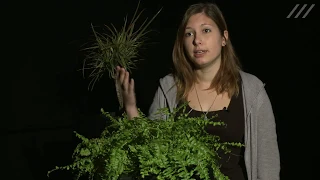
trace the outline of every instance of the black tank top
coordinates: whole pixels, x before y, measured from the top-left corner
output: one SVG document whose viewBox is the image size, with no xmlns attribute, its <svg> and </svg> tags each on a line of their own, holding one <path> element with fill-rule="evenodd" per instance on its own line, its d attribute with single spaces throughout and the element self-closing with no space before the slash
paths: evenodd
<svg viewBox="0 0 320 180">
<path fill-rule="evenodd" d="M 216 115 L 218 116 L 212 119 L 214 121 L 223 121 L 227 126 L 214 126 L 210 125 L 205 129 L 208 133 L 219 136 L 222 142 L 239 142 L 244 143 L 244 117 L 243 100 L 241 86 L 241 82 L 239 82 L 240 92 L 238 96 L 234 96 L 232 97 L 228 108 L 216 111 L 210 111 L 207 115 L 208 119 L 209 118 Z M 244 148 L 236 147 L 230 147 L 231 153 L 225 154 L 222 150 L 217 152 L 221 158 L 219 162 L 221 166 L 220 170 L 224 175 L 228 176 L 230 180 L 243 180 L 247 179 L 247 177 L 244 160 Z M 185 113 L 191 111 L 188 117 L 199 117 L 203 115 L 203 111 L 191 110 L 190 106 L 187 106 Z M 184 102 L 181 102 L 177 104 L 179 106 Z"/>
</svg>

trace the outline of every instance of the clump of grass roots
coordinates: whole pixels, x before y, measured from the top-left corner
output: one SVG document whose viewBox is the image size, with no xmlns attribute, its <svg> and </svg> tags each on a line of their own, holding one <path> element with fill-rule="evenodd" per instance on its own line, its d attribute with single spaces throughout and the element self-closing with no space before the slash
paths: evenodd
<svg viewBox="0 0 320 180">
<path fill-rule="evenodd" d="M 91 80 L 88 85 L 88 89 L 92 90 L 95 84 L 103 75 L 107 73 L 110 78 L 114 79 L 118 100 L 121 109 L 123 106 L 123 99 L 121 94 L 119 82 L 117 80 L 115 70 L 117 66 L 123 67 L 129 72 L 131 73 L 133 69 L 137 68 L 137 62 L 142 59 L 139 54 L 140 50 L 147 40 L 146 36 L 149 31 L 148 28 L 160 12 L 161 8 L 148 22 L 148 18 L 145 19 L 142 24 L 138 26 L 137 23 L 142 14 L 143 10 L 139 11 L 140 0 L 132 18 L 129 23 L 128 20 L 127 15 L 124 19 L 124 23 L 123 27 L 119 31 L 112 23 L 111 26 L 105 25 L 107 29 L 107 33 L 99 33 L 95 30 L 93 26 L 91 25 L 95 39 L 93 45 L 84 49 L 88 52 L 84 60 L 83 75 L 85 70 L 92 70 L 88 77 L 92 79 Z"/>
</svg>

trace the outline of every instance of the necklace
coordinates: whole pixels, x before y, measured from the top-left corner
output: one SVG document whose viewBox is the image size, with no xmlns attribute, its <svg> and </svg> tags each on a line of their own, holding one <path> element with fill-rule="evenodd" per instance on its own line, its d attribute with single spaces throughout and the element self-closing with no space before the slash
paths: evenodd
<svg viewBox="0 0 320 180">
<path fill-rule="evenodd" d="M 213 105 L 218 95 L 217 94 L 213 101 L 211 105 L 206 112 L 204 112 L 200 102 L 197 90 L 196 86 L 195 85 L 195 90 L 199 104 L 202 112 L 203 112 L 205 120 L 207 120 L 207 115 L 209 111 Z"/>
</svg>

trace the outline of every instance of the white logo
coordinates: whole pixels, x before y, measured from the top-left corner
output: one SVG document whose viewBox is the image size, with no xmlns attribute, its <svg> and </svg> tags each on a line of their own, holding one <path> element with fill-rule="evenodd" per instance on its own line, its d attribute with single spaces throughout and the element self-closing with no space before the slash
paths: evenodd
<svg viewBox="0 0 320 180">
<path fill-rule="evenodd" d="M 315 5 L 316 4 L 311 4 L 311 6 L 303 13 L 302 13 L 304 10 L 308 5 L 309 4 L 304 4 L 297 13 L 294 17 L 295 18 L 300 18 L 298 17 L 302 14 L 301 13 L 303 14 L 302 18 L 306 18 L 307 16 L 313 8 Z M 301 4 L 296 4 L 295 7 L 294 7 L 286 18 L 290 18 L 295 11 L 297 10 L 300 5 Z"/>
</svg>

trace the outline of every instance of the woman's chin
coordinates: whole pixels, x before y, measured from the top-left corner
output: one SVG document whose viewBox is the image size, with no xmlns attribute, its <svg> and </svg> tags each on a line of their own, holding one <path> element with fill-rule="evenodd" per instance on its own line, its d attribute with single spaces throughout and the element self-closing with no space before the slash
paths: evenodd
<svg viewBox="0 0 320 180">
<path fill-rule="evenodd" d="M 201 68 L 205 67 L 210 64 L 209 62 L 201 60 L 202 61 L 195 61 L 194 63 L 197 68 Z"/>
</svg>

